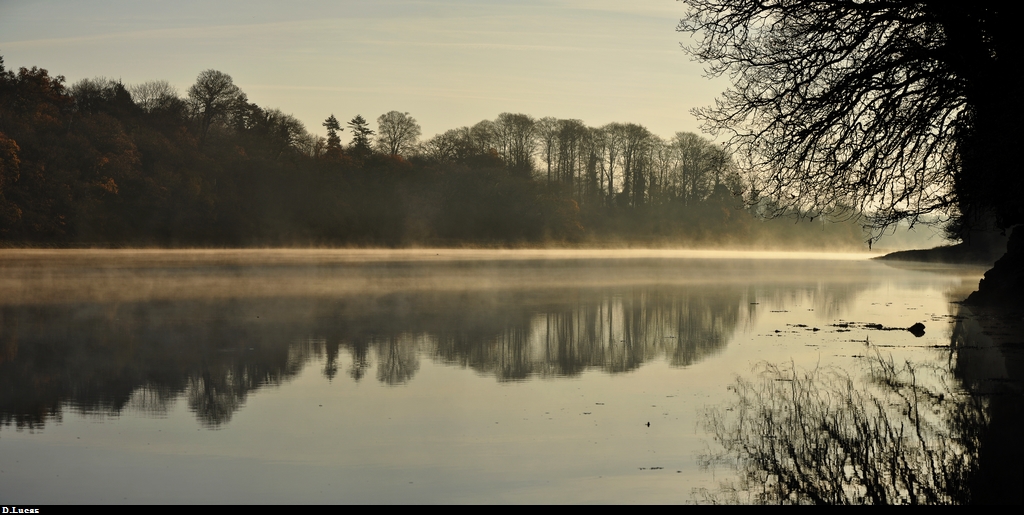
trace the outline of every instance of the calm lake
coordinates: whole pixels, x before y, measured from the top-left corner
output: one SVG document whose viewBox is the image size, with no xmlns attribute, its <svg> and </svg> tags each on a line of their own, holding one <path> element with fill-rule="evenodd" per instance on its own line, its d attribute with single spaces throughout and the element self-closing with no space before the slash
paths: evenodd
<svg viewBox="0 0 1024 515">
<path fill-rule="evenodd" d="M 717 443 L 706 429 L 707 410 L 734 401 L 736 378 L 753 378 L 764 363 L 843 371 L 860 383 L 877 356 L 910 361 L 941 376 L 953 363 L 951 347 L 971 334 L 971 315 L 956 303 L 977 287 L 983 268 L 886 264 L 859 255 L 690 251 L 364 250 L 127 251 L 123 250 L 0 250 L 0 498 L 5 505 L 64 503 L 693 503 L 735 473 L 727 467 L 703 467 Z M 923 322 L 923 337 L 901 329 Z"/>
</svg>

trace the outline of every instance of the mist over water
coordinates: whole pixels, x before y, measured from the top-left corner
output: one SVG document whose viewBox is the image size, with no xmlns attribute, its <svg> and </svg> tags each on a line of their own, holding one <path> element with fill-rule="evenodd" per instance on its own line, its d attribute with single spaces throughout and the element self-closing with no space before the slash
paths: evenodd
<svg viewBox="0 0 1024 515">
<path fill-rule="evenodd" d="M 682 250 L 566 250 L 406 249 L 326 250 L 252 249 L 248 250 L 82 250 L 78 251 L 6 250 L 2 251 L 4 276 L 0 279 L 4 304 L 83 301 L 120 301 L 186 298 L 321 297 L 343 294 L 377 294 L 395 290 L 477 291 L 582 285 L 693 283 L 708 280 L 707 267 L 726 267 L 736 272 L 713 280 L 745 280 L 770 270 L 773 278 L 797 278 L 803 273 L 788 263 L 796 259 L 819 259 L 827 261 L 863 260 L 867 254 L 849 253 L 707 251 Z M 672 268 L 681 260 L 686 260 L 687 266 Z"/>
<path fill-rule="evenodd" d="M 762 361 L 845 368 L 859 381 L 865 356 L 875 352 L 930 363 L 948 362 L 954 323 L 964 323 L 951 303 L 973 289 L 982 270 L 961 267 L 895 268 L 863 259 L 862 255 L 692 251 L 418 250 L 0 251 L 0 463 L 20 465 L 0 485 L 0 497 L 18 502 L 691 502 L 696 489 L 715 488 L 725 471 L 712 475 L 697 463 L 714 438 L 700 427 L 705 408 L 728 402 L 734 377 L 746 377 Z M 921 321 L 928 327 L 925 336 L 870 327 L 902 328 Z"/>
</svg>

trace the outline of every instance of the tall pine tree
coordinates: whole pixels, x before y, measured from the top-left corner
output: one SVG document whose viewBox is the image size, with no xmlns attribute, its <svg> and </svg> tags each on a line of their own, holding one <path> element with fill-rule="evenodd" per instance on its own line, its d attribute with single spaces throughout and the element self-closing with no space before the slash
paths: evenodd
<svg viewBox="0 0 1024 515">
<path fill-rule="evenodd" d="M 353 150 L 358 154 L 362 156 L 368 155 L 371 151 L 370 142 L 370 138 L 375 132 L 368 127 L 368 123 L 361 115 L 357 115 L 347 124 L 351 129 L 353 136 L 351 145 Z"/>
<path fill-rule="evenodd" d="M 341 139 L 337 133 L 344 130 L 334 115 L 332 114 L 322 125 L 327 128 L 327 152 L 330 153 L 340 151 L 341 147 Z"/>
</svg>

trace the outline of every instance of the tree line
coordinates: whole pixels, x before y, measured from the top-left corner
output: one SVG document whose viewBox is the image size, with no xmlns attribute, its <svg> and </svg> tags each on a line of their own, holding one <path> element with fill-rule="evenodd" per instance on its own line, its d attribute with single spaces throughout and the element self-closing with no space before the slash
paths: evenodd
<svg viewBox="0 0 1024 515">
<path fill-rule="evenodd" d="M 855 223 L 833 226 L 760 221 L 749 206 L 758 193 L 724 148 L 693 133 L 678 133 L 667 141 L 634 122 L 591 127 L 578 120 L 507 113 L 422 140 L 420 124 L 407 112 L 392 111 L 378 116 L 375 130 L 360 114 L 343 123 L 332 113 L 323 123 L 328 136 L 313 135 L 295 116 L 251 102 L 227 73 L 206 69 L 182 96 L 165 80 L 132 85 L 106 79 L 85 79 L 67 87 L 65 79 L 38 67 L 6 70 L 0 57 L 0 240 L 8 244 L 213 246 L 280 245 L 346 245 L 603 243 L 608 242 L 696 245 L 735 243 L 793 245 L 802 238 L 820 245 L 858 246 L 864 238 Z"/>
</svg>

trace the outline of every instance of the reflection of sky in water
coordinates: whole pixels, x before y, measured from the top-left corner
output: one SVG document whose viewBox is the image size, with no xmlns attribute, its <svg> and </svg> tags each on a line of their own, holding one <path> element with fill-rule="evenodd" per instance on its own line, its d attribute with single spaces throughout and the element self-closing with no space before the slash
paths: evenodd
<svg viewBox="0 0 1024 515">
<path fill-rule="evenodd" d="M 854 371 L 870 347 L 919 360 L 945 358 L 929 346 L 949 346 L 950 305 L 977 284 L 978 270 L 903 270 L 868 261 L 800 255 L 763 255 L 751 260 L 732 253 L 671 252 L 421 251 L 23 252 L 0 253 L 0 418 L 0 464 L 19 463 L 16 471 L 5 464 L 0 496 L 13 502 L 211 502 L 667 502 L 688 500 L 691 488 L 712 481 L 693 464 L 706 436 L 697 433 L 697 413 L 727 396 L 725 385 L 760 361 L 834 364 Z M 899 328 L 923 321 L 929 329 L 922 339 L 903 331 L 870 331 L 861 325 L 869 322 Z M 839 321 L 860 323 L 841 333 Z"/>
</svg>

